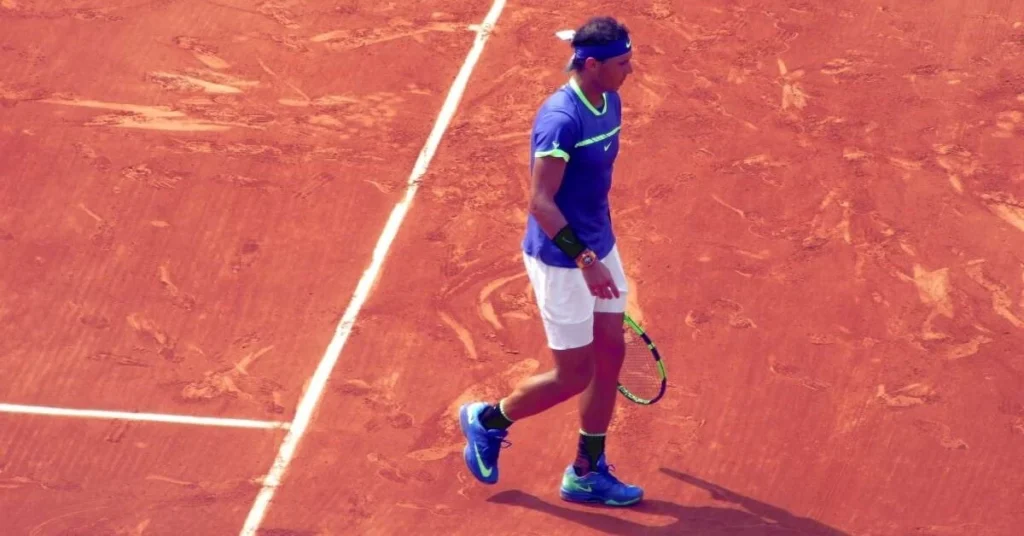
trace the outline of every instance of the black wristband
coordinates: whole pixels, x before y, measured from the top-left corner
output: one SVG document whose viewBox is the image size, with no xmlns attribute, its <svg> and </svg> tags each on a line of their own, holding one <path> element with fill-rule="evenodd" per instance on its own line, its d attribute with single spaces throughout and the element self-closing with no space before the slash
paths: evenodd
<svg viewBox="0 0 1024 536">
<path fill-rule="evenodd" d="M 566 225 L 552 238 L 556 246 L 572 259 L 576 259 L 587 247 L 576 235 L 570 226 Z"/>
</svg>

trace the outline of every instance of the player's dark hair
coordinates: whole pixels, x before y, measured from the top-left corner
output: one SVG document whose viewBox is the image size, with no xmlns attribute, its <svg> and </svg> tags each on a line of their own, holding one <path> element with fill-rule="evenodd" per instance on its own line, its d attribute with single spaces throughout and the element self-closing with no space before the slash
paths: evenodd
<svg viewBox="0 0 1024 536">
<path fill-rule="evenodd" d="M 577 29 L 572 41 L 572 46 L 588 46 L 609 44 L 629 37 L 629 29 L 614 18 L 609 16 L 599 16 L 590 19 Z M 583 67 L 583 61 L 574 59 L 569 66 L 571 70 L 577 70 Z"/>
</svg>

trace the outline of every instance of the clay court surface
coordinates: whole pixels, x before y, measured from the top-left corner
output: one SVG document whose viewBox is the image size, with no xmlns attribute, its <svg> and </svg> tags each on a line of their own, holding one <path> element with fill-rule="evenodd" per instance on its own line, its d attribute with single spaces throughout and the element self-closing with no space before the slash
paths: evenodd
<svg viewBox="0 0 1024 536">
<path fill-rule="evenodd" d="M 793 1 L 508 2 L 499 13 L 455 112 L 342 349 L 331 344 L 379 239 L 487 13 L 491 2 L 419 1 L 0 1 L 0 405 L 0 532 L 12 535 L 233 535 L 295 536 L 369 534 L 1011 535 L 1024 521 L 1024 4 L 1006 1 Z M 518 249 L 525 217 L 529 131 L 536 106 L 561 83 L 570 49 L 552 34 L 604 12 L 618 16 L 633 30 L 636 72 L 623 88 L 625 114 L 613 202 L 619 244 L 633 288 L 631 311 L 645 324 L 666 358 L 670 384 L 666 397 L 651 409 L 620 401 L 607 448 L 620 477 L 645 485 L 647 502 L 630 510 L 578 507 L 558 500 L 557 483 L 577 444 L 574 401 L 513 427 L 497 487 L 478 485 L 463 467 L 455 407 L 471 398 L 493 399 L 550 362 Z M 320 393 L 277 485 L 263 485 L 297 421 L 307 388 Z M 71 409 L 171 415 L 169 423 L 111 414 L 77 417 Z M 334 355 L 338 361 L 319 384 L 313 373 Z"/>
</svg>

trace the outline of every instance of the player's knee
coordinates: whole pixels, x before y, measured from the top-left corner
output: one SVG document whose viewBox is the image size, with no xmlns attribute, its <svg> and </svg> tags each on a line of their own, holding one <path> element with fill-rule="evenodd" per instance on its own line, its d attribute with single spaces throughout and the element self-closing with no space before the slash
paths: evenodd
<svg viewBox="0 0 1024 536">
<path fill-rule="evenodd" d="M 622 362 L 625 354 L 625 343 L 622 337 L 611 336 L 599 339 L 596 341 L 596 352 L 604 358 L 609 360 Z"/>
<path fill-rule="evenodd" d="M 566 396 L 574 396 L 584 391 L 590 383 L 593 372 L 592 366 L 589 361 L 579 361 L 572 364 L 563 364 L 556 369 L 556 381 L 561 387 Z"/>
<path fill-rule="evenodd" d="M 598 334 L 595 338 L 595 342 L 594 347 L 597 358 L 602 367 L 613 369 L 617 372 L 622 365 L 625 355 L 625 343 L 623 338 L 621 332 L 615 333 Z"/>
</svg>

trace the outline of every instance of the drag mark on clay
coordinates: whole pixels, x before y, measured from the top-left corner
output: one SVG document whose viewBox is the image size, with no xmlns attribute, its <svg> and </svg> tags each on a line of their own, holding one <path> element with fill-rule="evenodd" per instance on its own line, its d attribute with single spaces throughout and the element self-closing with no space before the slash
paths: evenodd
<svg viewBox="0 0 1024 536">
<path fill-rule="evenodd" d="M 429 512 L 434 515 L 443 516 L 451 516 L 456 514 L 456 511 L 450 506 L 443 504 L 433 504 L 427 505 L 416 503 L 400 502 L 395 504 L 395 506 L 408 509 L 419 510 L 424 510 Z"/>
<path fill-rule="evenodd" d="M 300 187 L 294 196 L 301 199 L 309 198 L 313 193 L 334 181 L 335 177 L 327 172 L 322 172 L 307 180 L 305 184 Z"/>
<path fill-rule="evenodd" d="M 196 301 L 195 297 L 189 294 L 182 293 L 179 288 L 175 285 L 171 279 L 169 268 L 167 264 L 162 264 L 158 270 L 158 277 L 161 284 L 172 301 L 174 305 L 186 310 L 191 310 L 195 307 Z"/>
<path fill-rule="evenodd" d="M 226 369 L 205 372 L 202 380 L 189 383 L 181 391 L 182 398 L 189 401 L 214 399 L 226 394 L 234 395 L 250 401 L 256 399 L 253 395 L 240 388 L 239 384 L 243 382 L 251 383 L 248 368 L 259 358 L 265 355 L 273 349 L 275 345 L 270 345 L 259 350 L 248 354 L 236 363 Z M 276 401 L 276 396 L 274 401 L 268 404 L 268 408 L 275 413 L 283 410 Z M 260 389 L 264 391 L 269 389 Z"/>
<path fill-rule="evenodd" d="M 185 487 L 189 489 L 197 489 L 200 487 L 198 483 L 194 482 L 184 481 L 158 475 L 148 475 L 144 480 L 163 482 Z"/>
<path fill-rule="evenodd" d="M 935 389 L 931 386 L 925 383 L 912 383 L 898 389 L 891 394 L 887 393 L 886 385 L 878 385 L 875 397 L 887 406 L 894 408 L 908 408 L 931 403 L 938 399 Z"/>
<path fill-rule="evenodd" d="M 924 161 L 914 160 L 892 156 L 888 158 L 889 163 L 898 169 L 903 170 L 902 179 L 906 181 L 912 177 L 912 172 L 921 170 L 923 166 Z"/>
<path fill-rule="evenodd" d="M 468 26 L 464 24 L 439 22 L 436 22 L 417 27 L 401 25 L 399 30 L 393 33 L 384 33 L 390 30 L 394 30 L 394 23 L 389 28 L 365 30 L 337 30 L 321 33 L 311 37 L 310 41 L 317 43 L 325 43 L 333 50 L 349 50 L 396 40 L 408 37 L 416 38 L 424 34 L 435 32 L 441 32 L 452 33 L 460 31 L 468 31 Z"/>
<path fill-rule="evenodd" d="M 283 98 L 278 101 L 282 105 L 293 107 L 308 107 L 319 108 L 343 117 L 343 121 L 321 113 L 313 120 L 338 126 L 356 124 L 368 128 L 377 126 L 394 119 L 398 116 L 398 111 L 406 100 L 393 92 L 378 92 L 360 96 L 334 95 L 325 95 L 311 99 L 303 93 L 303 99 Z"/>
<path fill-rule="evenodd" d="M 386 422 L 392 428 L 402 430 L 408 429 L 414 426 L 415 420 L 413 416 L 403 411 L 401 405 L 395 401 L 396 386 L 401 376 L 396 372 L 388 376 L 380 378 L 371 384 L 361 379 L 354 379 L 346 380 L 334 390 L 344 395 L 362 397 L 364 403 L 375 410 L 375 415 L 383 415 Z M 381 420 L 375 417 L 363 424 L 364 431 L 375 431 L 381 424 Z"/>
<path fill-rule="evenodd" d="M 447 326 L 453 330 L 465 349 L 469 358 L 474 361 L 478 361 L 478 355 L 470 332 L 463 326 L 456 321 L 449 315 L 443 311 L 439 313 L 441 319 Z"/>
<path fill-rule="evenodd" d="M 959 438 L 954 437 L 950 427 L 946 424 L 940 422 L 918 419 L 913 423 L 916 428 L 938 440 L 939 444 L 946 449 L 955 450 L 968 450 L 968 445 L 966 442 Z"/>
<path fill-rule="evenodd" d="M 844 200 L 835 201 L 838 194 L 836 191 L 830 191 L 819 205 L 819 209 L 810 225 L 813 229 L 812 234 L 803 240 L 804 247 L 816 247 L 823 244 L 835 236 L 841 236 L 848 245 L 852 243 L 850 228 L 852 209 L 849 202 Z M 838 206 L 842 214 L 838 221 L 834 225 L 826 224 L 828 208 L 834 204 Z"/>
<path fill-rule="evenodd" d="M 235 86 L 204 80 L 193 76 L 157 71 L 150 74 L 150 79 L 162 87 L 170 90 L 193 91 L 201 91 L 206 93 L 219 94 L 239 94 L 243 91 Z M 257 82 L 245 82 L 247 85 L 257 85 Z M 243 82 L 236 80 L 235 83 Z"/>
<path fill-rule="evenodd" d="M 171 173 L 155 172 L 144 163 L 133 166 L 129 166 L 121 170 L 121 176 L 125 178 L 141 182 L 152 188 L 160 190 L 167 189 L 174 189 L 183 178 L 183 174 Z M 114 192 L 120 192 L 120 182 Z"/>
<path fill-rule="evenodd" d="M 59 515 L 49 519 L 35 526 L 28 531 L 28 536 L 39 536 L 50 533 L 43 530 L 57 523 L 63 523 L 66 519 L 87 513 L 95 515 L 94 513 L 103 510 L 114 508 L 114 506 L 105 504 L 76 510 Z M 57 533 L 66 533 L 68 532 L 58 530 Z"/>
<path fill-rule="evenodd" d="M 1017 199 L 1011 194 L 1003 192 L 991 192 L 982 194 L 979 197 L 984 201 L 991 212 L 1004 221 L 1019 230 L 1024 232 L 1024 202 Z"/>
<path fill-rule="evenodd" d="M 922 327 L 923 339 L 930 340 L 946 338 L 946 334 L 937 332 L 932 329 L 932 322 L 938 316 L 953 318 L 954 314 L 953 305 L 950 293 L 951 289 L 948 267 L 932 271 L 928 271 L 919 265 L 915 265 L 912 281 L 918 289 L 920 302 L 932 308 Z M 901 275 L 901 279 L 907 277 Z"/>
<path fill-rule="evenodd" d="M 414 471 L 401 468 L 397 463 L 380 453 L 368 453 L 367 460 L 378 467 L 377 474 L 380 478 L 399 484 L 405 484 L 412 480 L 421 483 L 428 483 L 434 481 L 435 477 L 425 470 Z"/>
<path fill-rule="evenodd" d="M 1011 110 L 998 113 L 996 124 L 998 130 L 991 135 L 997 138 L 1012 138 L 1019 125 L 1024 121 L 1024 113 L 1017 110 Z"/>
<path fill-rule="evenodd" d="M 126 355 L 112 353 L 112 352 L 101 351 L 90 354 L 85 358 L 91 361 L 102 362 L 112 362 L 118 365 L 134 367 L 149 367 L 149 364 L 138 358 Z"/>
<path fill-rule="evenodd" d="M 0 489 L 19 489 L 27 486 L 39 488 L 46 491 L 78 491 L 82 489 L 78 484 L 57 482 L 50 482 L 20 476 L 3 479 L 0 479 Z"/>
<path fill-rule="evenodd" d="M 386 457 L 378 453 L 369 453 L 366 458 L 371 463 L 377 466 L 377 475 L 383 479 L 393 482 L 401 484 L 408 482 L 409 478 L 396 464 Z"/>
<path fill-rule="evenodd" d="M 980 164 L 978 160 L 974 158 L 970 152 L 963 148 L 956 145 L 935 145 L 933 148 L 937 154 L 936 161 L 940 167 L 946 171 L 951 185 L 955 191 L 962 194 L 964 190 L 963 183 L 963 179 L 972 177 L 980 168 Z"/>
<path fill-rule="evenodd" d="M 794 381 L 800 385 L 812 391 L 820 391 L 828 389 L 832 386 L 826 382 L 819 381 L 805 375 L 801 374 L 798 367 L 777 362 L 777 358 L 773 355 L 769 357 L 769 371 L 778 376 L 785 379 Z"/>
<path fill-rule="evenodd" d="M 495 314 L 493 306 L 488 299 L 491 294 L 496 290 L 509 282 L 526 276 L 525 272 L 514 275 L 497 279 L 484 286 L 478 297 L 478 305 L 481 316 L 496 329 L 503 329 L 503 327 Z"/>
<path fill-rule="evenodd" d="M 975 355 L 980 351 L 982 345 L 993 342 L 992 338 L 983 335 L 975 336 L 975 337 L 968 342 L 951 346 L 945 353 L 945 357 L 949 360 L 956 360 Z"/>
<path fill-rule="evenodd" d="M 714 194 L 710 194 L 713 200 L 732 211 L 739 215 L 742 219 L 747 219 L 746 212 L 741 209 L 735 207 L 731 205 Z"/>
<path fill-rule="evenodd" d="M 153 322 L 143 317 L 137 313 L 132 313 L 127 318 L 127 322 L 136 332 L 139 336 L 148 342 L 155 343 L 158 348 L 158 354 L 165 359 L 172 362 L 180 362 L 182 359 L 175 355 L 175 341 L 164 332 Z"/>
<path fill-rule="evenodd" d="M 43 99 L 39 102 L 60 105 L 110 110 L 120 113 L 97 116 L 91 121 L 84 124 L 88 126 L 108 126 L 112 127 L 175 131 L 222 131 L 230 129 L 229 125 L 191 119 L 183 112 L 172 110 L 164 106 L 152 106 L 106 102 L 91 100 L 65 99 Z"/>
<path fill-rule="evenodd" d="M 407 457 L 417 461 L 423 462 L 438 461 L 452 454 L 461 452 L 464 445 L 462 442 L 445 446 L 437 446 L 418 450 L 406 454 Z"/>
<path fill-rule="evenodd" d="M 782 87 L 782 95 L 781 108 L 784 110 L 791 108 L 801 109 L 806 107 L 808 98 L 798 81 L 803 76 L 804 72 L 800 70 L 790 72 L 782 59 L 778 59 L 777 62 L 780 75 L 780 84 Z"/>
<path fill-rule="evenodd" d="M 62 105 L 101 109 L 133 113 L 155 118 L 176 118 L 183 117 L 186 115 L 179 111 L 172 110 L 165 106 L 156 106 L 115 103 L 84 99 L 43 99 L 39 102 Z"/>
<path fill-rule="evenodd" d="M 289 29 L 297 29 L 301 26 L 294 21 L 295 14 L 287 7 L 296 2 L 284 2 L 276 0 L 265 1 L 256 6 L 259 13 Z"/>
<path fill-rule="evenodd" d="M 178 36 L 174 38 L 174 43 L 180 48 L 189 51 L 201 62 L 205 65 L 213 69 L 226 69 L 230 67 L 230 64 L 216 55 L 217 48 L 203 43 L 198 39 L 186 36 Z"/>
<path fill-rule="evenodd" d="M 143 536 L 151 523 L 151 519 L 144 519 L 135 526 L 135 528 L 126 536 Z"/>
<path fill-rule="evenodd" d="M 230 129 L 230 125 L 196 120 L 181 120 L 149 119 L 138 117 L 112 116 L 98 116 L 94 121 L 84 124 L 88 126 L 107 126 L 111 127 L 180 132 L 222 132 Z"/>
<path fill-rule="evenodd" d="M 971 262 L 965 269 L 967 275 L 977 284 L 990 292 L 992 300 L 992 307 L 994 312 L 1001 317 L 1005 319 L 1017 328 L 1024 329 L 1024 321 L 1012 311 L 1013 303 L 1009 296 L 1005 285 L 999 282 L 989 279 L 984 273 L 983 266 L 984 260 L 980 260 Z"/>
<path fill-rule="evenodd" d="M 235 187 L 258 190 L 266 192 L 280 190 L 280 188 L 270 181 L 265 179 L 258 179 L 238 174 L 222 173 L 213 177 L 213 180 L 218 183 L 230 185 Z"/>
<path fill-rule="evenodd" d="M 84 205 L 84 203 L 80 203 L 79 208 L 89 216 L 95 223 L 94 233 L 89 237 L 92 242 L 101 246 L 110 246 L 112 242 L 112 235 L 114 227 L 112 223 L 108 222 Z"/>
<path fill-rule="evenodd" d="M 83 203 L 79 203 L 79 208 L 98 223 L 102 224 L 105 221 L 101 217 L 89 209 Z"/>
<path fill-rule="evenodd" d="M 743 307 L 739 304 L 730 300 L 720 298 L 715 300 L 710 308 L 689 310 L 683 321 L 686 325 L 693 329 L 691 336 L 694 340 L 706 330 L 713 328 L 712 320 L 726 316 L 725 323 L 732 328 L 738 329 L 757 328 L 756 322 L 742 314 Z"/>
<path fill-rule="evenodd" d="M 309 97 L 302 89 L 286 80 L 281 79 L 278 74 L 267 65 L 261 58 L 257 57 L 257 61 L 264 71 L 276 79 L 280 80 L 291 89 L 303 98 L 303 101 L 297 101 L 299 106 L 307 105 L 312 101 Z M 284 100 L 282 99 L 281 103 L 285 104 Z"/>
</svg>

